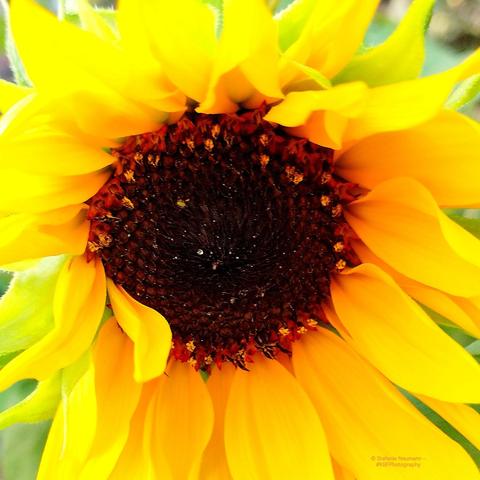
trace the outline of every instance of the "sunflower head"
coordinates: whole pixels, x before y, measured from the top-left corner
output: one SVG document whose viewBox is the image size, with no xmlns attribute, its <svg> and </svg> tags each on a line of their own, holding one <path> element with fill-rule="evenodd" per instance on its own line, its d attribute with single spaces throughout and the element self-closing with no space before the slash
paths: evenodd
<svg viewBox="0 0 480 480">
<path fill-rule="evenodd" d="M 272 358 L 279 352 L 291 352 L 291 342 L 320 322 L 327 322 L 320 305 L 329 297 L 329 275 L 358 262 L 347 241 L 353 235 L 342 215 L 342 204 L 354 198 L 353 185 L 333 177 L 333 150 L 287 134 L 263 119 L 268 109 L 264 108 L 221 115 L 186 113 L 178 122 L 154 132 L 133 137 L 111 153 L 118 159 L 114 175 L 91 200 L 88 217 L 91 221 L 86 258 L 100 257 L 110 278 L 138 301 L 162 313 L 172 328 L 174 357 L 208 371 L 213 363 L 219 366 L 227 360 L 244 369 L 257 350 Z"/>
<path fill-rule="evenodd" d="M 183 0 L 179 2 L 124 0 L 107 17 L 84 0 L 76 0 L 76 11 L 59 20 L 31 0 L 11 0 L 11 28 L 25 85 L 0 82 L 0 146 L 2 169 L 0 265 L 17 273 L 0 307 L 0 353 L 9 355 L 0 373 L 0 389 L 28 377 L 39 381 L 30 398 L 0 414 L 0 425 L 54 417 L 39 471 L 38 479 L 171 479 L 228 480 L 339 479 L 403 478 L 405 471 L 414 479 L 479 479 L 474 462 L 456 443 L 425 419 L 399 390 L 433 408 L 477 446 L 480 419 L 468 404 L 480 401 L 480 367 L 470 355 L 446 334 L 419 304 L 441 314 L 473 336 L 480 336 L 480 241 L 448 217 L 441 207 L 478 207 L 480 203 L 478 156 L 480 141 L 479 124 L 447 107 L 469 96 L 480 70 L 480 50 L 450 70 L 419 78 L 424 58 L 424 33 L 434 0 L 416 0 L 395 32 L 381 46 L 360 49 L 378 0 L 294 1 L 278 12 L 262 0 Z M 37 313 L 25 312 L 20 305 L 36 284 Z"/>
</svg>

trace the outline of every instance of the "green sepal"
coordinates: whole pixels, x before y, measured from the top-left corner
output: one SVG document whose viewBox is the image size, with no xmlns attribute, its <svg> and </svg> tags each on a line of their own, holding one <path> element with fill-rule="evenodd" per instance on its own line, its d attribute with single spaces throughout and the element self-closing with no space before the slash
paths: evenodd
<svg viewBox="0 0 480 480">
<path fill-rule="evenodd" d="M 31 86 L 32 83 L 27 74 L 16 47 L 12 34 L 10 26 L 10 9 L 7 0 L 0 0 L 0 10 L 3 11 L 3 15 L 5 19 L 4 38 L 4 42 L 6 54 L 9 61 L 10 68 L 13 74 L 16 85 L 27 86 Z"/>
<path fill-rule="evenodd" d="M 112 9 L 108 8 L 95 8 L 95 10 L 110 28 L 114 33 L 118 32 L 118 28 L 116 15 L 116 11 Z M 75 16 L 77 17 L 79 15 L 71 12 L 67 12 L 66 14 L 67 20 L 69 17 L 72 21 Z M 79 25 L 81 23 L 80 17 L 78 18 Z"/>
<path fill-rule="evenodd" d="M 84 375 L 88 368 L 92 360 L 92 355 L 91 350 L 87 350 L 79 359 L 72 364 L 65 368 L 61 372 L 61 394 L 62 398 L 66 398 L 72 390 L 79 379 Z"/>
<path fill-rule="evenodd" d="M 475 340 L 466 347 L 466 349 L 469 353 L 475 357 L 479 357 L 480 355 L 480 340 Z"/>
<path fill-rule="evenodd" d="M 56 411 L 61 398 L 61 372 L 58 372 L 47 380 L 39 382 L 34 391 L 23 400 L 0 413 L 0 430 L 17 423 L 37 423 L 52 418 Z"/>
<path fill-rule="evenodd" d="M 103 8 L 95 8 L 96 12 L 100 14 L 100 15 L 112 29 L 114 31 L 118 30 L 117 29 L 116 14 L 115 10 L 111 9 Z M 78 13 L 70 11 L 66 11 L 63 15 L 64 19 L 78 26 L 81 26 L 81 21 Z"/>
<path fill-rule="evenodd" d="M 73 5 L 65 0 L 60 0 L 58 3 L 58 14 L 59 18 L 65 20 L 78 26 L 82 26 L 82 16 L 76 7 L 75 9 L 75 1 Z M 112 8 L 93 7 L 95 11 L 114 33 L 118 33 L 118 27 L 116 14 L 116 10 Z"/>
<path fill-rule="evenodd" d="M 118 32 L 118 26 L 117 21 L 116 12 L 114 9 L 108 8 L 96 8 L 96 10 L 99 14 L 111 28 L 114 32 Z"/>
<path fill-rule="evenodd" d="M 56 14 L 58 11 L 58 4 L 57 0 L 37 0 L 38 3 L 47 9 Z"/>
<path fill-rule="evenodd" d="M 463 107 L 477 98 L 480 94 L 480 74 L 471 77 L 461 83 L 454 91 L 446 103 L 446 107 L 450 109 L 457 110 Z"/>
<path fill-rule="evenodd" d="M 343 71 L 335 77 L 334 84 L 352 81 L 363 81 L 372 87 L 413 79 L 420 75 L 425 59 L 425 34 L 431 18 L 435 0 L 415 0 L 402 21 L 389 38 L 380 45 L 367 49 L 355 56 Z"/>
<path fill-rule="evenodd" d="M 0 369 L 4 367 L 6 365 L 24 350 L 19 350 L 17 351 L 8 353 L 1 355 L 0 356 Z"/>
<path fill-rule="evenodd" d="M 10 284 L 11 280 L 13 276 L 12 272 L 4 271 L 5 270 L 0 270 L 0 296 L 2 296 L 7 290 Z"/>
<path fill-rule="evenodd" d="M 9 396 L 10 390 L 12 393 L 8 407 L 0 413 L 0 430 L 17 423 L 37 423 L 51 418 L 54 416 L 63 397 L 67 397 L 77 382 L 86 371 L 91 361 L 91 352 L 87 351 L 76 361 L 67 367 L 57 372 L 48 379 L 37 383 L 35 389 L 31 391 L 31 380 L 26 384 L 27 392 L 32 392 L 26 396 L 19 394 L 15 395 L 16 391 L 21 382 L 5 392 L 2 396 Z"/>
<path fill-rule="evenodd" d="M 279 4 L 277 8 L 282 9 L 276 16 L 279 32 L 279 42 L 281 51 L 285 51 L 299 38 L 315 7 L 317 0 L 297 0 L 285 6 Z"/>
<path fill-rule="evenodd" d="M 294 85 L 294 91 L 318 89 L 319 86 L 322 89 L 328 89 L 332 87 L 331 81 L 317 70 L 313 68 L 296 61 L 290 60 L 291 64 L 293 64 L 298 70 L 304 74 L 307 78 L 296 83 L 305 84 L 305 88 L 301 88 L 301 85 Z"/>
<path fill-rule="evenodd" d="M 59 273 L 66 260 L 65 255 L 55 257 L 48 257 L 41 260 L 31 269 L 15 273 L 12 281 L 7 291 L 0 300 L 0 355 L 23 350 L 39 340 L 53 325 L 53 301 L 56 284 Z"/>
<path fill-rule="evenodd" d="M 211 8 L 214 13 L 215 17 L 215 30 L 217 38 L 219 38 L 223 29 L 223 19 L 224 21 L 223 12 L 223 0 L 203 0 L 203 3 L 207 4 Z"/>
</svg>

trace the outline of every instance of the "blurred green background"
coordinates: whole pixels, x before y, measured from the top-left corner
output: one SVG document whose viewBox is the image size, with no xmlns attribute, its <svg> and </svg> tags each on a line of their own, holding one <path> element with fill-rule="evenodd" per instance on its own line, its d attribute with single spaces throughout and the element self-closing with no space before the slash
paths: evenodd
<svg viewBox="0 0 480 480">
<path fill-rule="evenodd" d="M 437 0 L 437 5 L 431 21 L 427 46 L 427 57 L 424 73 L 429 74 L 443 70 L 456 64 L 470 52 L 480 46 L 480 0 Z M 34 480 L 38 464 L 48 429 L 49 422 L 35 425 L 15 425 L 0 433 L 0 480 Z M 366 45 L 374 45 L 379 43 L 389 35 L 410 4 L 412 0 L 383 0 L 377 16 L 368 33 L 365 41 Z M 34 388 L 35 382 L 26 380 L 0 395 L 0 411 L 24 397 Z M 426 407 L 415 402 L 417 406 L 433 421 L 451 436 L 462 443 L 480 463 L 480 453 L 450 426 Z M 5 18 L 0 10 L 0 78 L 11 80 L 12 76 L 5 53 Z M 480 121 L 480 102 L 478 98 L 465 107 L 464 112 Z M 456 340 L 465 345 L 471 344 L 473 339 L 451 328 L 449 332 Z M 456 213 L 465 217 L 480 218 L 479 210 L 457 210 Z M 0 272 L 0 296 L 8 286 L 9 277 Z M 57 0 L 37 0 L 53 11 L 57 10 Z M 99 7 L 112 7 L 115 3 L 109 0 L 92 2 Z M 74 9 L 74 0 L 65 0 L 66 9 Z M 292 0 L 280 0 L 279 9 L 288 4 Z"/>
</svg>

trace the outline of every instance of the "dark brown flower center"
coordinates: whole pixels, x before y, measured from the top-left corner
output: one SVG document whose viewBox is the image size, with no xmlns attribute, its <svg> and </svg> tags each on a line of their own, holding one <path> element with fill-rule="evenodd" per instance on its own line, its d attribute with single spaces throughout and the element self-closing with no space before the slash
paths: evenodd
<svg viewBox="0 0 480 480">
<path fill-rule="evenodd" d="M 342 204 L 348 197 L 348 185 L 332 175 L 332 150 L 289 135 L 262 119 L 264 111 L 256 110 L 228 115 L 208 115 L 188 113 L 178 122 L 153 133 L 130 138 L 114 153 L 119 160 L 114 176 L 91 201 L 89 251 L 103 258 L 107 275 L 137 300 L 161 313 L 171 325 L 174 340 L 173 355 L 180 360 L 189 361 L 199 368 L 207 368 L 213 362 L 231 361 L 242 368 L 257 350 L 272 358 L 280 351 L 288 351 L 293 340 L 323 320 L 322 304 L 329 296 L 329 283 L 332 272 L 342 270 L 349 262 L 348 229 L 342 215 Z"/>
</svg>

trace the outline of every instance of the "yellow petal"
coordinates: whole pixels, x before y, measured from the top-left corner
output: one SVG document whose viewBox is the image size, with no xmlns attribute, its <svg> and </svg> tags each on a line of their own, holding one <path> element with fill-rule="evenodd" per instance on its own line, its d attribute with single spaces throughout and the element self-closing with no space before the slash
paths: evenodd
<svg viewBox="0 0 480 480">
<path fill-rule="evenodd" d="M 61 105 L 78 123 L 86 132 L 113 138 L 155 130 L 167 116 L 150 108 L 152 79 L 136 75 L 127 57 L 119 47 L 103 40 L 96 35 L 81 29 L 65 21 L 61 22 L 32 0 L 14 0 L 11 5 L 12 29 L 20 54 L 30 77 L 38 89 L 52 98 L 61 99 Z M 166 92 L 157 84 L 158 97 L 168 96 L 171 92 Z M 48 50 L 49 55 L 43 55 Z"/>
<path fill-rule="evenodd" d="M 425 35 L 435 2 L 435 0 L 414 0 L 398 27 L 386 41 L 355 56 L 343 71 L 334 79 L 335 83 L 356 80 L 363 80 L 370 86 L 377 86 L 417 78 L 420 74 L 425 60 Z"/>
<path fill-rule="evenodd" d="M 469 406 L 456 403 L 450 403 L 423 396 L 417 396 L 420 400 L 434 410 L 471 442 L 476 448 L 480 449 L 480 415 L 476 410 Z"/>
<path fill-rule="evenodd" d="M 328 90 L 295 92 L 289 93 L 283 101 L 271 109 L 265 117 L 266 120 L 288 127 L 295 127 L 288 130 L 291 134 L 307 138 L 311 141 L 330 148 L 338 149 L 342 146 L 343 136 L 348 124 L 348 119 L 358 115 L 364 103 L 367 92 L 367 86 L 360 82 L 355 82 L 338 86 Z"/>
<path fill-rule="evenodd" d="M 340 465 L 332 458 L 332 463 L 334 471 L 335 476 L 335 480 L 355 480 L 354 476 L 346 469 L 344 468 Z"/>
<path fill-rule="evenodd" d="M 142 12 L 142 3 L 137 0 L 119 0 L 117 10 L 117 21 L 120 34 L 120 40 L 122 47 L 132 55 L 139 56 L 142 60 L 155 65 L 160 66 L 153 56 L 149 34 L 144 24 Z"/>
<path fill-rule="evenodd" d="M 360 260 L 364 263 L 373 263 L 394 279 L 397 284 L 409 295 L 416 300 L 456 324 L 474 337 L 480 338 L 480 301 L 477 307 L 474 299 L 470 299 L 449 295 L 408 278 L 395 271 L 376 256 L 360 241 L 354 241 L 353 247 Z"/>
<path fill-rule="evenodd" d="M 2 234 L 0 241 L 0 265 L 5 265 L 21 261 L 62 254 L 70 254 L 79 255 L 83 253 L 87 243 L 89 224 L 86 220 L 86 205 L 68 207 L 55 211 L 37 215 L 25 214 L 10 215 L 0 219 L 0 230 Z"/>
<path fill-rule="evenodd" d="M 322 25 L 322 20 L 332 15 L 335 11 L 335 2 L 332 0 L 326 0 L 322 2 L 317 2 L 314 0 L 295 0 L 277 14 L 274 18 L 278 24 L 279 34 L 279 42 L 281 50 L 285 51 L 293 44 L 300 41 L 302 36 L 307 36 L 307 32 L 312 33 L 308 30 L 319 30 Z"/>
<path fill-rule="evenodd" d="M 306 138 L 312 142 L 322 146 L 334 149 L 338 149 L 342 147 L 343 138 L 342 138 L 348 123 L 348 119 L 342 115 L 332 111 L 319 111 L 311 114 L 306 124 L 296 127 L 285 128 L 288 133 L 295 136 Z"/>
<path fill-rule="evenodd" d="M 480 338 L 480 309 L 476 308 L 470 299 L 452 296 L 431 288 L 418 284 L 418 285 L 407 287 L 402 287 L 407 293 L 421 303 L 453 322 L 474 337 Z"/>
<path fill-rule="evenodd" d="M 57 476 L 50 474 L 52 472 L 58 471 L 58 459 L 61 454 L 63 445 L 64 423 L 63 408 L 60 404 L 49 431 L 48 437 L 43 451 L 37 476 L 37 480 L 57 480 Z"/>
<path fill-rule="evenodd" d="M 328 78 L 332 77 L 344 67 L 359 47 L 379 2 L 375 0 L 365 0 L 360 4 L 354 0 L 327 1 L 318 2 L 307 0 L 298 0 L 278 15 L 278 20 L 280 31 L 280 40 L 285 59 L 282 70 L 282 84 L 289 83 L 292 79 L 294 70 L 289 62 L 291 60 L 302 63 L 319 71 Z"/>
<path fill-rule="evenodd" d="M 347 469 L 343 467 L 332 458 L 333 472 L 335 475 L 335 480 L 355 480 L 355 478 Z"/>
<path fill-rule="evenodd" d="M 198 478 L 198 472 L 204 451 L 210 438 L 213 426 L 213 407 L 206 386 L 199 373 L 186 363 L 172 360 L 167 370 L 167 374 L 162 376 L 158 381 L 155 399 L 152 404 L 151 415 L 151 437 L 152 457 L 156 474 L 160 478 L 185 479 Z"/>
<path fill-rule="evenodd" d="M 372 19 L 379 3 L 379 0 L 365 0 L 360 3 L 356 0 L 346 1 L 347 8 L 341 22 L 339 23 L 333 34 L 329 36 L 328 41 L 324 43 L 314 43 L 314 47 L 311 55 L 307 62 L 307 64 L 320 71 L 328 78 L 334 77 L 349 61 L 360 47 Z M 338 4 L 333 8 L 338 9 Z M 348 31 L 348 35 L 344 34 Z"/>
<path fill-rule="evenodd" d="M 112 164 L 116 159 L 101 149 L 85 144 L 82 140 L 63 132 L 48 129 L 43 131 L 24 131 L 22 136 L 14 138 L 0 137 L 0 169 L 7 170 L 13 165 L 17 169 L 27 173 L 40 175 L 65 176 L 79 175 L 98 171 Z"/>
<path fill-rule="evenodd" d="M 248 478 L 252 480 L 299 478 L 307 480 L 326 479 L 333 480 L 333 472 L 323 428 L 313 406 L 305 393 L 292 375 L 276 361 L 263 358 L 259 356 L 250 367 L 248 372 L 237 369 L 233 380 L 227 405 L 225 424 L 225 444 L 228 462 L 233 478 L 237 480 Z"/>
<path fill-rule="evenodd" d="M 340 85 L 327 90 L 319 91 L 311 91 L 295 92 L 289 93 L 283 101 L 271 109 L 265 117 L 266 120 L 288 127 L 293 127 L 303 125 L 307 123 L 311 114 L 318 111 L 329 111 L 338 113 L 346 117 L 353 117 L 359 114 L 363 105 L 367 91 L 367 86 L 361 82 L 354 82 L 346 84 Z"/>
<path fill-rule="evenodd" d="M 333 471 L 335 475 L 335 480 L 355 480 L 355 477 L 347 470 L 341 466 L 332 458 Z"/>
<path fill-rule="evenodd" d="M 166 74 L 175 85 L 189 97 L 199 101 L 203 100 L 207 88 L 217 41 L 215 35 L 216 22 L 213 10 L 204 2 L 200 0 L 185 0 L 181 2 L 172 2 L 165 0 L 155 2 L 145 1 L 139 2 L 143 20 L 143 24 L 147 31 L 153 50 Z"/>
<path fill-rule="evenodd" d="M 0 115 L 7 111 L 10 107 L 31 93 L 32 89 L 27 87 L 20 86 L 2 79 L 0 79 Z"/>
<path fill-rule="evenodd" d="M 225 363 L 221 369 L 214 368 L 207 382 L 207 387 L 211 397 L 214 409 L 214 417 L 215 419 L 213 431 L 210 441 L 204 453 L 202 465 L 199 476 L 202 480 L 232 480 L 227 461 L 224 440 L 225 413 L 227 401 L 235 371 L 235 367 L 229 363 Z"/>
<path fill-rule="evenodd" d="M 119 142 L 101 135 L 98 131 L 89 134 L 81 130 L 77 124 L 78 120 L 73 112 L 66 113 L 68 101 L 64 98 L 60 99 L 53 99 L 37 92 L 25 97 L 10 108 L 4 116 L 0 118 L 0 131 L 2 144 L 6 145 L 9 142 L 20 143 L 26 139 L 39 139 L 43 137 L 50 137 L 57 138 L 64 142 L 67 138 L 76 143 L 84 142 L 85 148 L 100 149 L 119 147 Z"/>
<path fill-rule="evenodd" d="M 237 110 L 236 104 L 248 101 L 258 91 L 264 98 L 269 97 L 279 98 L 284 97 L 280 89 L 278 74 L 278 63 L 279 55 L 277 41 L 277 29 L 270 13 L 263 0 L 225 0 L 223 4 L 223 26 L 211 77 L 207 97 L 198 110 L 205 113 L 220 113 Z"/>
<path fill-rule="evenodd" d="M 65 394 L 54 419 L 41 462 L 37 480 L 62 480 L 68 478 L 77 478 L 85 458 L 89 450 L 94 437 L 97 417 L 96 411 L 95 386 L 94 368 L 89 357 L 87 370 L 82 375 L 69 394 Z"/>
<path fill-rule="evenodd" d="M 371 193 L 349 205 L 345 215 L 348 222 L 363 241 L 375 255 L 402 274 L 415 280 L 453 295 L 468 297 L 478 295 L 480 291 L 480 262 L 480 241 L 453 222 L 438 208 L 430 193 L 415 180 L 406 178 L 397 178 L 380 183 Z"/>
<path fill-rule="evenodd" d="M 94 351 L 95 389 L 92 393 L 95 397 L 97 406 L 95 435 L 85 463 L 77 478 L 81 480 L 100 479 L 107 479 L 115 466 L 128 437 L 131 419 L 139 401 L 142 386 L 133 380 L 134 361 L 133 356 L 133 345 L 131 341 L 120 329 L 116 321 L 112 318 L 101 329 Z M 79 411 L 75 413 L 86 421 L 92 421 Z"/>
<path fill-rule="evenodd" d="M 176 112 L 183 111 L 186 107 L 186 99 L 185 94 L 179 91 L 167 78 L 163 67 L 153 53 L 149 31 L 146 27 L 143 12 L 144 3 L 136 0 L 119 0 L 116 17 L 120 34 L 120 43 L 128 58 L 136 77 L 142 81 L 142 96 L 148 100 L 148 104 L 153 106 L 159 110 L 164 110 L 170 112 Z"/>
<path fill-rule="evenodd" d="M 34 213 L 57 209 L 71 205 L 75 205 L 88 200 L 101 188 L 111 175 L 110 170 L 102 170 L 89 174 L 70 176 L 56 176 L 36 175 L 22 170 L 14 170 L 10 168 L 0 170 L 0 186 L 1 190 L 0 201 L 0 211 L 7 212 L 23 212 Z"/>
<path fill-rule="evenodd" d="M 72 363 L 82 355 L 89 347 L 95 335 L 105 307 L 106 291 L 105 273 L 100 261 L 88 263 L 83 257 L 75 257 L 63 267 L 58 280 L 54 300 L 54 313 L 55 325 L 53 329 L 39 341 L 31 347 L 23 352 L 5 366 L 0 372 L 0 391 L 19 380 L 25 378 L 34 378 L 41 380 L 47 378 L 60 369 Z"/>
<path fill-rule="evenodd" d="M 108 479 L 111 480 L 130 480 L 128 479 L 154 480 L 152 461 L 150 451 L 149 439 L 145 434 L 148 408 L 153 398 L 156 386 L 156 380 L 143 385 L 140 400 L 136 410 L 131 420 L 131 426 L 128 439 L 115 467 Z"/>
<path fill-rule="evenodd" d="M 108 290 L 114 313 L 122 328 L 132 340 L 135 346 L 135 369 L 134 377 L 137 382 L 144 382 L 152 379 L 160 375 L 164 372 L 171 348 L 172 334 L 168 323 L 160 313 L 140 303 L 134 299 L 121 287 L 117 287 L 112 280 L 108 280 Z"/>
<path fill-rule="evenodd" d="M 89 364 L 86 371 L 80 378 L 69 393 L 65 392 L 62 404 L 64 421 L 63 426 L 64 434 L 61 454 L 56 464 L 52 465 L 50 471 L 45 471 L 46 480 L 53 478 L 60 480 L 64 478 L 77 478 L 80 472 L 94 438 L 98 416 L 95 392 L 95 370 L 92 362 L 89 357 Z"/>
<path fill-rule="evenodd" d="M 374 135 L 359 142 L 342 154 L 336 164 L 336 170 L 344 178 L 371 189 L 382 181 L 399 176 L 408 176 L 416 179 L 428 188 L 438 203 L 444 206 L 480 205 L 480 170 L 478 166 L 478 153 L 480 149 L 480 126 L 464 115 L 451 111 L 443 111 L 432 120 L 411 129 Z"/>
<path fill-rule="evenodd" d="M 115 320 L 111 319 L 102 328 L 95 347 L 94 358 L 89 361 L 86 371 L 75 385 L 71 392 L 65 392 L 62 406 L 64 422 L 64 428 L 61 451 L 57 453 L 56 462 L 42 462 L 41 469 L 42 475 L 48 479 L 52 478 L 107 479 L 128 436 L 130 418 L 137 404 L 141 387 L 133 381 L 133 350 L 131 342 L 121 331 Z M 90 473 L 94 468 L 95 474 Z"/>
<path fill-rule="evenodd" d="M 21 57 L 29 76 L 36 86 L 44 88 L 58 86 L 64 91 L 74 85 L 62 85 L 62 81 L 70 75 L 75 85 L 79 85 L 79 79 L 74 79 L 72 74 L 76 72 L 87 79 L 86 74 L 96 74 L 110 85 L 119 86 L 126 81 L 127 72 L 121 72 L 121 66 L 115 63 L 121 59 L 120 52 L 107 42 L 103 42 L 96 36 L 79 28 L 68 22 L 57 20 L 55 16 L 31 0 L 13 0 L 11 4 L 11 19 L 14 38 Z M 49 56 L 37 55 L 43 51 L 50 51 Z"/>
<path fill-rule="evenodd" d="M 111 91 L 100 84 L 88 90 L 78 89 L 60 100 L 64 104 L 65 115 L 75 119 L 80 129 L 91 135 L 97 135 L 101 137 L 114 138 L 129 136 L 157 130 L 168 118 L 168 113 L 159 112 L 154 109 L 158 103 L 162 106 L 162 101 L 153 98 L 153 108 L 140 106 L 132 101 L 127 101 L 125 96 Z M 172 111 L 179 111 L 184 107 L 171 102 L 167 97 L 165 108 L 172 108 Z M 140 86 L 131 85 L 129 89 L 137 88 L 137 91 L 151 91 L 150 84 L 144 89 Z M 163 100 L 165 94 L 159 92 L 158 96 Z"/>
<path fill-rule="evenodd" d="M 118 37 L 108 23 L 90 4 L 87 0 L 75 0 L 76 5 L 81 23 L 84 29 L 96 35 L 107 42 L 116 43 Z"/>
<path fill-rule="evenodd" d="M 461 447 L 431 424 L 382 376 L 338 337 L 324 328 L 316 332 L 310 332 L 293 345 L 293 362 L 296 376 L 311 398 L 324 425 L 333 457 L 353 474 L 354 478 L 373 479 L 449 480 L 453 478 L 462 478 L 476 480 L 480 478 L 475 464 Z M 400 465 L 384 465 L 385 457 L 394 457 Z"/>
<path fill-rule="evenodd" d="M 388 377 L 393 382 L 410 391 L 449 401 L 457 402 L 474 403 L 480 401 L 480 367 L 468 353 L 437 326 L 419 306 L 403 292 L 389 276 L 372 264 L 363 264 L 341 275 L 337 275 L 332 281 L 331 290 L 332 299 L 335 310 L 349 335 L 348 341 L 367 359 Z"/>
<path fill-rule="evenodd" d="M 455 85 L 461 80 L 470 76 L 480 71 L 480 48 L 460 65 L 441 73 L 417 79 L 374 88 L 370 90 L 365 108 L 361 115 L 352 120 L 349 125 L 348 136 L 349 140 L 358 140 L 377 133 L 401 130 L 419 125 L 435 117 L 441 109 Z"/>
<path fill-rule="evenodd" d="M 478 329 L 480 329 L 480 296 L 478 297 L 473 297 L 469 299 L 458 297 L 451 297 L 454 302 L 466 313 L 477 328 L 473 329 L 473 335 L 480 339 L 480 335 Z M 468 332 L 470 328 L 466 328 L 460 325 Z"/>
</svg>

